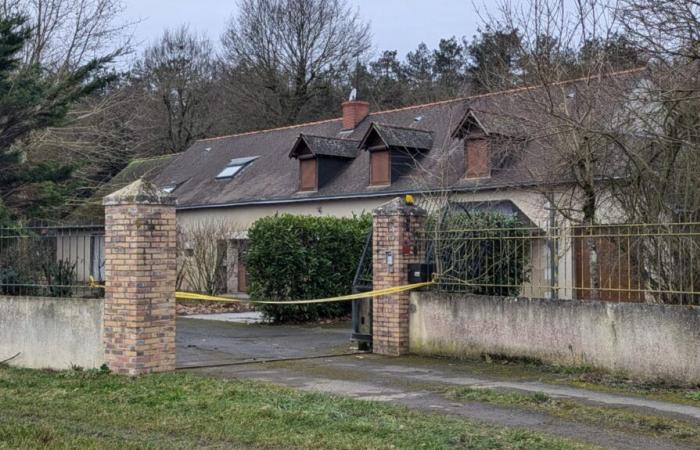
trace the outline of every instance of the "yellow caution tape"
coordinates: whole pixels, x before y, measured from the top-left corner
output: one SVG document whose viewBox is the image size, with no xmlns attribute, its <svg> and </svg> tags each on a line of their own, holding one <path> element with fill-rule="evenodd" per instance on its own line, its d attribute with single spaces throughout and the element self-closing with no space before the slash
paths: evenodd
<svg viewBox="0 0 700 450">
<path fill-rule="evenodd" d="M 91 288 L 104 288 L 104 285 L 98 284 L 96 280 L 93 275 L 91 275 L 89 276 L 88 287 Z"/>
<path fill-rule="evenodd" d="M 207 295 L 188 292 L 176 292 L 176 298 L 182 300 L 192 300 L 231 303 L 271 304 L 283 304 L 287 305 L 294 304 L 311 304 L 346 301 L 363 299 L 395 294 L 431 285 L 435 282 L 431 281 L 374 290 L 371 291 L 319 299 L 300 300 L 288 301 L 283 300 L 277 301 L 261 301 L 237 299 L 225 297 Z"/>
<path fill-rule="evenodd" d="M 182 300 L 191 300 L 230 303 L 272 304 L 311 304 L 346 301 L 363 299 L 395 294 L 412 290 L 428 286 L 434 284 L 434 281 L 430 281 L 386 288 L 364 292 L 332 297 L 317 299 L 286 301 L 285 300 L 275 301 L 248 300 L 218 296 L 214 296 L 189 292 L 184 292 L 180 291 L 176 292 L 176 298 Z M 99 288 L 104 286 L 97 283 L 93 276 L 89 276 L 89 288 Z"/>
</svg>

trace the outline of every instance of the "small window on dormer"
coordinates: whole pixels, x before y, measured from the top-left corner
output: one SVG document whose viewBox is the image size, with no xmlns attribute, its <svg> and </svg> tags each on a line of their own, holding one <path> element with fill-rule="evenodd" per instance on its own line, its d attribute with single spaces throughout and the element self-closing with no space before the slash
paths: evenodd
<svg viewBox="0 0 700 450">
<path fill-rule="evenodd" d="M 233 159 L 224 167 L 215 178 L 218 179 L 231 179 L 237 174 L 245 167 L 257 158 L 257 156 L 253 157 L 249 157 Z"/>
</svg>

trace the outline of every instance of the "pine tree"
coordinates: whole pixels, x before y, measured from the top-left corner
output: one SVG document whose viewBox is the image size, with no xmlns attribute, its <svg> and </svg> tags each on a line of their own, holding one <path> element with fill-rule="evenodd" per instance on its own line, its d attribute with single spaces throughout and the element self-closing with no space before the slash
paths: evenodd
<svg viewBox="0 0 700 450">
<path fill-rule="evenodd" d="M 112 77 L 99 75 L 105 65 L 112 57 L 93 60 L 78 69 L 70 76 L 60 79 L 52 77 L 38 65 L 21 65 L 19 56 L 31 35 L 31 31 L 26 25 L 26 18 L 19 16 L 0 18 L 0 168 L 0 220 L 23 219 L 30 217 L 39 218 L 59 204 L 70 179 L 73 168 L 59 162 L 49 163 L 36 163 L 28 161 L 22 145 L 32 132 L 50 127 L 61 126 L 70 106 L 83 97 L 105 86 Z"/>
</svg>

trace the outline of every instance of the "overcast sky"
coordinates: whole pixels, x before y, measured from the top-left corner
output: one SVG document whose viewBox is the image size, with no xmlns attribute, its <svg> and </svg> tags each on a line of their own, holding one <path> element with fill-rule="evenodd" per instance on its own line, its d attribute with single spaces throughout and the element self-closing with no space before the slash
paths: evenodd
<svg viewBox="0 0 700 450">
<path fill-rule="evenodd" d="M 430 48 L 434 48 L 441 38 L 453 36 L 470 38 L 476 32 L 478 17 L 471 0 L 350 0 L 350 3 L 358 7 L 362 17 L 371 23 L 375 53 L 384 50 L 397 50 L 402 58 L 421 42 L 425 42 Z M 227 21 L 235 11 L 237 2 L 232 0 L 126 0 L 127 7 L 126 16 L 127 20 L 140 20 L 135 29 L 135 40 L 140 44 L 140 48 L 156 40 L 164 29 L 186 23 L 194 30 L 205 33 L 218 43 L 219 37 Z"/>
</svg>

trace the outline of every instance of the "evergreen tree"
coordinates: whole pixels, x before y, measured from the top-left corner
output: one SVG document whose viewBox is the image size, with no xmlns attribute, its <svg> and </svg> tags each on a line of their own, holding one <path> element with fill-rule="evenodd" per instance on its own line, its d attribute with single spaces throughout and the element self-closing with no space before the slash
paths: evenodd
<svg viewBox="0 0 700 450">
<path fill-rule="evenodd" d="M 21 16 L 0 17 L 0 168 L 0 217 L 4 220 L 43 216 L 60 203 L 73 168 L 59 162 L 35 163 L 28 159 L 22 145 L 32 132 L 49 127 L 60 126 L 73 103 L 105 85 L 112 78 L 98 74 L 111 58 L 95 59 L 79 68 L 69 76 L 58 79 L 47 74 L 38 64 L 24 65 L 20 63 L 20 55 L 32 32 L 26 25 L 26 19 Z"/>
<path fill-rule="evenodd" d="M 448 97 L 457 95 L 464 90 L 466 81 L 464 49 L 454 36 L 448 39 L 441 39 L 437 48 L 433 53 L 433 71 L 436 77 L 439 90 L 439 95 Z"/>
<path fill-rule="evenodd" d="M 415 102 L 422 102 L 434 100 L 434 77 L 432 69 L 434 64 L 433 56 L 425 43 L 420 43 L 416 50 L 407 54 L 404 71 L 409 88 L 411 92 L 411 100 Z"/>
<path fill-rule="evenodd" d="M 471 43 L 465 45 L 469 62 L 468 72 L 471 76 L 475 90 L 482 92 L 490 90 L 507 88 L 517 83 L 518 79 L 517 74 L 521 41 L 520 36 L 517 30 L 495 30 L 488 27 L 483 31 L 479 30 L 479 35 L 473 37 Z"/>
<path fill-rule="evenodd" d="M 406 84 L 402 66 L 400 62 L 397 58 L 397 51 L 384 51 L 382 55 L 376 60 L 370 63 L 370 67 L 371 73 L 374 79 L 374 85 L 372 97 L 375 103 L 382 109 L 397 107 L 402 106 L 406 88 Z"/>
</svg>

